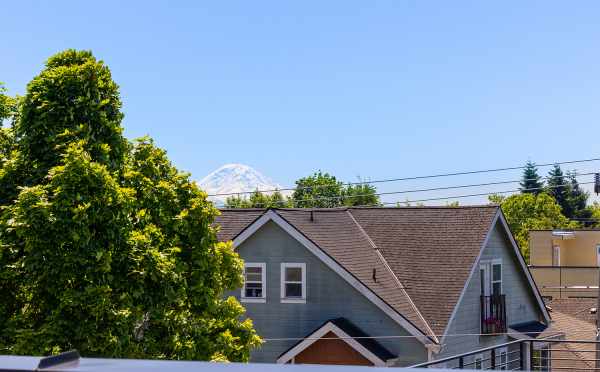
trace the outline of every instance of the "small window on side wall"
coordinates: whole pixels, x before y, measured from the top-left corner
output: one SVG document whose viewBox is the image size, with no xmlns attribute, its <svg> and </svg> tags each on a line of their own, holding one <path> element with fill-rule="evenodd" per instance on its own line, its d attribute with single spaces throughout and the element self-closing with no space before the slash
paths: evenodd
<svg viewBox="0 0 600 372">
<path fill-rule="evenodd" d="M 266 267 L 265 263 L 245 263 L 244 268 L 244 284 L 242 289 L 241 298 L 241 302 L 253 302 L 262 303 L 266 302 Z"/>
<path fill-rule="evenodd" d="M 286 303 L 306 303 L 306 263 L 281 263 L 281 302 Z"/>
</svg>

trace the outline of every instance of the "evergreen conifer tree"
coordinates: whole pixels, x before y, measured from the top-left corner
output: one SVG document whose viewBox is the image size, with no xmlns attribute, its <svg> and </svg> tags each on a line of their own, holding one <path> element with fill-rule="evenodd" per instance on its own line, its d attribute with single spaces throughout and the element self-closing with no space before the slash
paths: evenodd
<svg viewBox="0 0 600 372">
<path fill-rule="evenodd" d="M 520 183 L 520 188 L 522 193 L 531 193 L 537 195 L 542 192 L 543 184 L 540 177 L 537 172 L 537 168 L 534 162 L 528 161 L 523 171 L 523 177 Z"/>
<path fill-rule="evenodd" d="M 567 177 L 569 185 L 568 193 L 568 202 L 570 215 L 565 216 L 569 218 L 579 219 L 583 225 L 588 226 L 592 224 L 589 220 L 592 216 L 592 210 L 586 204 L 590 194 L 581 188 L 577 180 L 577 175 L 575 171 L 571 172 L 567 172 Z"/>
<path fill-rule="evenodd" d="M 562 170 L 558 164 L 555 164 L 553 168 L 549 171 L 546 192 L 555 199 L 557 203 L 561 208 L 563 214 L 568 217 L 572 215 L 572 209 L 569 203 L 569 195 L 570 185 L 567 181 Z"/>
</svg>

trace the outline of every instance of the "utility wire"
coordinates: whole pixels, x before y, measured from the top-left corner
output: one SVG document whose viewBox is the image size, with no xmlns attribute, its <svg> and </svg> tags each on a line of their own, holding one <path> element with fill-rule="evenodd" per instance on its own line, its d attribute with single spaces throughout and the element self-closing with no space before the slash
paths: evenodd
<svg viewBox="0 0 600 372">
<path fill-rule="evenodd" d="M 398 191 L 356 195 L 346 196 L 347 195 L 326 196 L 297 200 L 291 200 L 296 206 L 298 203 L 331 200 L 352 199 L 363 197 L 391 195 L 413 193 L 467 188 L 515 183 L 523 181 L 524 180 L 513 180 L 509 181 L 502 181 L 474 184 L 441 187 L 422 189 L 417 189 Z M 538 188 L 532 188 L 481 193 L 443 197 L 430 198 L 426 199 L 391 202 L 377 203 L 361 205 L 353 205 L 353 207 L 401 204 L 404 203 L 415 203 L 429 201 L 471 197 L 518 192 L 536 191 L 540 190 L 567 187 L 570 183 L 563 184 Z M 272 204 L 277 204 L 277 202 L 274 203 L 271 202 L 267 203 L 255 203 L 253 207 L 265 207 Z M 574 176 L 576 177 L 595 174 L 593 173 L 585 173 Z M 595 182 L 586 182 L 584 183 L 579 183 L 580 185 L 591 184 Z M 550 179 L 553 177 L 545 177 L 539 179 Z M 537 180 L 535 179 L 526 179 L 529 180 Z"/>
<path fill-rule="evenodd" d="M 516 166 L 514 167 L 509 167 L 480 170 L 437 174 L 429 175 L 398 178 L 384 179 L 379 180 L 341 183 L 343 186 L 360 185 L 393 182 L 414 180 L 435 178 L 455 176 L 476 174 L 515 170 L 523 169 L 527 166 Z M 330 187 L 330 185 L 316 185 L 312 186 L 307 186 L 291 188 L 287 188 L 264 190 L 247 191 L 209 194 L 208 197 L 221 196 L 229 196 L 251 194 L 256 192 L 263 193 L 282 191 L 291 191 L 307 189 L 311 189 L 325 187 Z M 581 163 L 599 161 L 600 158 L 592 158 L 587 159 L 539 164 L 535 167 L 543 167 L 555 165 L 559 165 Z"/>
<path fill-rule="evenodd" d="M 442 200 L 446 200 L 479 196 L 502 194 L 515 193 L 515 192 L 532 191 L 559 188 L 568 186 L 568 184 L 563 184 L 549 187 L 534 188 L 511 190 L 499 191 L 493 192 L 472 194 L 460 195 L 444 197 L 440 197 L 424 199 L 416 200 L 410 200 L 393 202 L 379 203 L 380 204 L 362 205 L 363 206 L 391 205 L 392 204 L 396 205 L 404 203 L 416 203 L 429 201 Z M 588 182 L 578 183 L 581 185 L 592 184 L 596 183 L 593 181 L 592 182 Z"/>
<path fill-rule="evenodd" d="M 538 180 L 534 178 L 532 179 L 516 180 L 491 182 L 485 183 L 450 186 L 432 188 L 397 191 L 368 194 L 351 195 L 349 196 L 343 195 L 318 197 L 292 201 L 295 203 L 308 202 L 312 201 L 327 200 L 354 199 L 362 197 L 377 196 L 391 195 L 412 193 L 458 189 L 466 188 L 487 186 L 507 184 L 516 183 L 524 181 Z M 575 177 L 596 174 L 592 172 L 590 173 L 577 174 Z M 553 177 L 545 177 L 538 179 L 542 180 L 548 180 Z M 532 191 L 535 189 L 532 188 L 524 190 Z M 568 185 L 567 183 L 559 186 L 560 187 Z"/>
<path fill-rule="evenodd" d="M 266 342 L 283 341 L 317 340 L 334 340 L 353 339 L 357 340 L 364 339 L 392 339 L 413 338 L 422 337 L 424 336 L 406 335 L 386 335 L 384 336 L 367 336 L 345 337 L 309 337 L 271 338 L 263 338 L 262 340 Z M 477 336 L 486 336 L 523 335 L 522 333 L 516 332 L 508 332 L 506 333 L 489 333 L 485 334 L 481 333 L 462 333 L 452 334 L 438 335 L 430 334 L 425 336 L 431 337 L 434 336 L 439 339 L 446 337 L 454 337 Z M 536 332 L 539 334 L 540 332 Z"/>
</svg>

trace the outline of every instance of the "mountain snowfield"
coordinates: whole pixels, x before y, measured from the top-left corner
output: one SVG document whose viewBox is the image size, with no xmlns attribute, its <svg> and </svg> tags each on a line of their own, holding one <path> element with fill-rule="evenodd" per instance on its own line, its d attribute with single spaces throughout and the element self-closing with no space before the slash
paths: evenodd
<svg viewBox="0 0 600 372">
<path fill-rule="evenodd" d="M 199 181 L 199 186 L 210 195 L 215 194 L 249 192 L 256 190 L 269 190 L 281 188 L 281 186 L 251 167 L 243 164 L 231 163 L 233 164 L 225 164 Z M 227 195 L 208 197 L 218 206 L 224 205 Z"/>
</svg>

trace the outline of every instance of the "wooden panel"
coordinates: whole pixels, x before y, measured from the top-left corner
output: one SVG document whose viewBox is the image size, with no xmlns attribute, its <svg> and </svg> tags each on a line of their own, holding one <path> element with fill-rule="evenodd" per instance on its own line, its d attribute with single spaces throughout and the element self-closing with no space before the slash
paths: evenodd
<svg viewBox="0 0 600 372">
<path fill-rule="evenodd" d="M 297 364 L 318 364 L 341 365 L 355 365 L 372 366 L 373 364 L 350 346 L 344 341 L 340 339 L 322 339 L 315 342 L 296 356 L 293 361 Z M 322 338 L 338 338 L 334 333 L 329 332 Z"/>
</svg>

